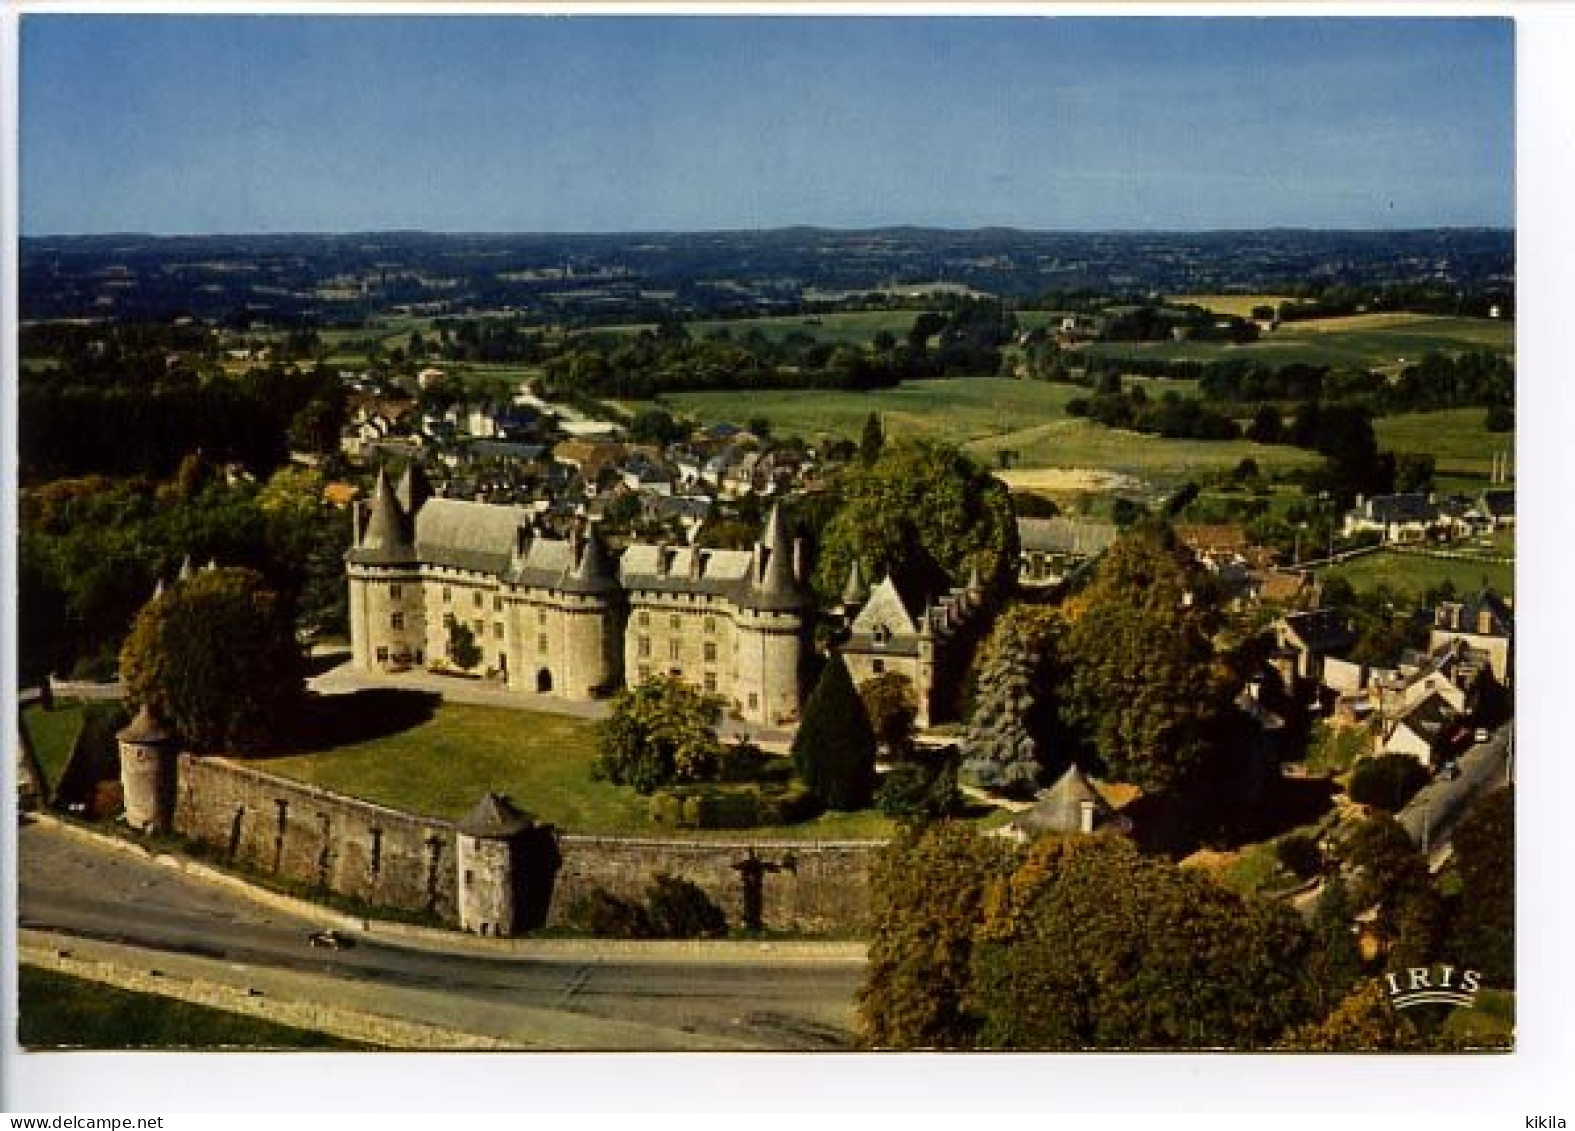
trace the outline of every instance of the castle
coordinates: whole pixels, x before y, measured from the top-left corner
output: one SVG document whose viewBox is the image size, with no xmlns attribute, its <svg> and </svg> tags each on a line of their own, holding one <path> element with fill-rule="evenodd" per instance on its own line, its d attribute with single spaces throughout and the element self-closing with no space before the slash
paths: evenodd
<svg viewBox="0 0 1575 1131">
<path fill-rule="evenodd" d="M 370 501 L 355 506 L 352 548 L 346 553 L 353 664 L 366 670 L 428 665 L 447 657 L 452 626 L 466 626 L 483 657 L 477 667 L 521 691 L 579 700 L 603 697 L 657 674 L 676 676 L 724 699 L 741 719 L 766 726 L 793 725 L 803 704 L 803 665 L 809 651 L 813 611 L 801 541 L 791 538 L 781 510 L 775 507 L 751 551 L 631 543 L 616 560 L 592 523 L 567 538 L 550 537 L 517 508 L 434 497 L 425 476 L 412 464 L 393 490 L 381 471 Z"/>
</svg>

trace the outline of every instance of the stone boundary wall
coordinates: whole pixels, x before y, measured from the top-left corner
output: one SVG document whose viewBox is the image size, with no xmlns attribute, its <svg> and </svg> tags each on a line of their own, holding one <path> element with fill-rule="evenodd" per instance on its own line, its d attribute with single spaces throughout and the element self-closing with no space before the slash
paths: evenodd
<svg viewBox="0 0 1575 1131">
<path fill-rule="evenodd" d="M 235 761 L 182 754 L 179 759 L 174 832 L 209 848 L 220 858 L 299 885 L 354 897 L 372 906 L 432 914 L 449 923 L 457 922 L 457 835 L 452 821 L 417 816 L 281 777 Z M 673 840 L 559 834 L 555 839 L 554 877 L 545 913 L 546 926 L 560 925 L 573 902 L 596 888 L 640 900 L 658 872 L 695 882 L 722 908 L 731 926 L 745 924 L 747 901 L 758 898 L 762 925 L 768 929 L 814 932 L 857 930 L 869 923 L 869 876 L 883 841 L 807 842 L 742 838 Z M 529 797 L 515 801 L 529 809 Z"/>
<path fill-rule="evenodd" d="M 451 822 L 418 816 L 340 795 L 231 761 L 183 754 L 179 757 L 174 831 L 215 851 L 219 858 L 247 866 L 262 874 L 360 899 L 370 905 L 432 914 L 452 923 L 457 917 L 456 833 Z"/>
<path fill-rule="evenodd" d="M 560 863 L 549 912 L 548 925 L 560 923 L 568 906 L 595 888 L 640 900 L 657 873 L 665 872 L 697 884 L 720 906 L 732 927 L 745 923 L 745 902 L 750 873 L 757 873 L 761 923 L 770 930 L 825 931 L 859 929 L 868 926 L 870 875 L 883 841 L 807 842 L 776 840 L 674 840 L 601 837 L 566 834 L 558 836 Z M 758 866 L 748 864 L 752 855 Z"/>
<path fill-rule="evenodd" d="M 121 681 L 104 682 L 60 680 L 50 674 L 48 678 L 51 692 L 56 698 L 66 698 L 88 700 L 120 700 L 126 698 L 126 684 Z"/>
</svg>

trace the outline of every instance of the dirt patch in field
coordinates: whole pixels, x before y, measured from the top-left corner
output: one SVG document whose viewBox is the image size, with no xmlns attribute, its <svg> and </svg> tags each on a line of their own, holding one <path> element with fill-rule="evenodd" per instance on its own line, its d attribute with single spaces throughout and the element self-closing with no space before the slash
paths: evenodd
<svg viewBox="0 0 1575 1131">
<path fill-rule="evenodd" d="M 1141 481 L 1122 473 L 1086 468 L 1036 468 L 999 471 L 994 474 L 1012 490 L 1049 491 L 1060 492 L 1129 490 L 1142 487 Z"/>
</svg>

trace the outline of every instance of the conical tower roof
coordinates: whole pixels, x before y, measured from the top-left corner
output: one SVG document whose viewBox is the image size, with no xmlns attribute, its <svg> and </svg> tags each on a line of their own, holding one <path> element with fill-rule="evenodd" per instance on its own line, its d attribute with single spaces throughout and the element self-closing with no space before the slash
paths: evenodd
<svg viewBox="0 0 1575 1131">
<path fill-rule="evenodd" d="M 590 594 L 611 592 L 619 587 L 616 565 L 599 533 L 599 525 L 593 522 L 588 524 L 584 543 L 578 560 L 563 580 L 562 587 L 567 592 Z"/>
<path fill-rule="evenodd" d="M 413 460 L 405 466 L 396 493 L 396 497 L 405 515 L 412 518 L 426 500 L 432 497 L 434 493 L 431 483 L 424 470 L 419 464 Z"/>
<path fill-rule="evenodd" d="M 869 590 L 864 581 L 858 560 L 855 558 L 850 567 L 849 575 L 841 596 L 841 603 L 846 609 L 860 606 L 868 599 Z"/>
<path fill-rule="evenodd" d="M 487 791 L 476 805 L 456 826 L 459 832 L 470 837 L 501 839 L 511 837 L 531 827 L 534 822 L 532 817 L 518 809 L 505 795 Z"/>
<path fill-rule="evenodd" d="M 1030 835 L 1048 831 L 1065 832 L 1079 832 L 1082 827 L 1082 807 L 1084 802 L 1091 802 L 1094 806 L 1096 826 L 1109 818 L 1111 808 L 1078 767 L 1074 763 L 1034 806 L 1011 823 Z"/>
<path fill-rule="evenodd" d="M 352 549 L 349 555 L 352 561 L 369 564 L 401 564 L 415 560 L 414 544 L 406 535 L 404 517 L 389 485 L 386 473 L 380 469 L 370 506 L 370 512 L 364 532 L 358 545 Z"/>
<path fill-rule="evenodd" d="M 781 611 L 801 609 L 808 604 L 808 597 L 796 577 L 792 539 L 779 505 L 773 508 L 759 546 L 766 557 L 763 573 L 757 578 L 752 577 L 752 583 L 744 598 L 745 602 L 754 608 Z"/>
<path fill-rule="evenodd" d="M 116 734 L 118 741 L 140 745 L 155 745 L 166 744 L 173 741 L 174 736 L 158 719 L 145 703 L 134 719 Z"/>
</svg>

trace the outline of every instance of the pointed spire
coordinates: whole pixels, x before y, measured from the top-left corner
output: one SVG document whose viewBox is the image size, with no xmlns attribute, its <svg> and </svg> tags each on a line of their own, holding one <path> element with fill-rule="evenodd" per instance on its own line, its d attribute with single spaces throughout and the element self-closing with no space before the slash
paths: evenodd
<svg viewBox="0 0 1575 1131">
<path fill-rule="evenodd" d="M 775 550 L 780 547 L 786 549 L 790 547 L 791 537 L 780 503 L 773 505 L 761 538 L 761 545 L 768 550 Z"/>
<path fill-rule="evenodd" d="M 982 596 L 984 588 L 977 564 L 971 565 L 966 587 L 966 591 L 971 597 Z"/>
<path fill-rule="evenodd" d="M 152 596 L 153 601 L 159 598 L 162 597 L 165 591 L 165 583 L 163 577 L 159 576 L 156 581 Z"/>
<path fill-rule="evenodd" d="M 352 559 L 372 564 L 395 564 L 414 560 L 414 546 L 406 531 L 406 524 L 385 472 L 380 468 L 360 543 L 350 551 Z"/>
<path fill-rule="evenodd" d="M 851 610 L 860 606 L 867 600 L 869 593 L 862 576 L 859 562 L 856 557 L 851 564 L 848 578 L 841 596 L 841 603 L 845 611 Z"/>
<path fill-rule="evenodd" d="M 424 470 L 414 459 L 406 465 L 395 495 L 405 515 L 413 517 L 420 508 L 433 494 L 433 488 Z"/>
<path fill-rule="evenodd" d="M 586 524 L 582 546 L 579 551 L 578 559 L 565 579 L 563 587 L 566 591 L 585 593 L 600 593 L 616 589 L 618 585 L 616 566 L 599 532 L 599 524 L 592 522 Z"/>
<path fill-rule="evenodd" d="M 210 557 L 209 561 L 203 568 L 203 572 L 214 572 L 217 568 L 216 558 Z"/>
<path fill-rule="evenodd" d="M 189 554 L 183 558 L 182 563 L 177 576 L 177 581 L 182 582 L 189 581 L 193 575 L 193 569 Z"/>
</svg>

